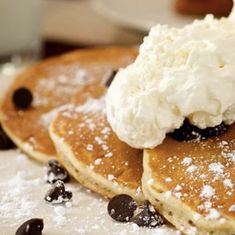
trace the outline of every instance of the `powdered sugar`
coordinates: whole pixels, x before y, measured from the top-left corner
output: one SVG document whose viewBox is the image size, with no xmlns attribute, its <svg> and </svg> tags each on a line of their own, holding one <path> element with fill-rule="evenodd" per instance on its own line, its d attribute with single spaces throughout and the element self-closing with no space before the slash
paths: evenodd
<svg viewBox="0 0 235 235">
<path fill-rule="evenodd" d="M 204 185 L 201 192 L 200 196 L 206 198 L 210 198 L 214 196 L 215 194 L 215 189 L 214 189 L 209 185 Z"/>
<path fill-rule="evenodd" d="M 172 179 L 170 177 L 166 177 L 168 178 L 165 178 L 165 182 L 172 182 Z"/>
<path fill-rule="evenodd" d="M 224 167 L 221 163 L 217 162 L 219 163 L 213 163 L 209 164 L 209 171 L 211 171 L 216 174 L 223 174 L 224 172 Z"/>
<path fill-rule="evenodd" d="M 49 106 L 53 104 L 54 108 L 55 107 L 62 104 L 66 101 L 69 101 L 71 97 L 77 92 L 78 87 L 87 84 L 91 83 L 95 78 L 85 70 L 81 68 L 80 64 L 74 63 L 76 64 L 70 64 L 62 66 L 53 66 L 49 69 L 47 69 L 47 76 L 44 78 L 40 78 L 35 89 L 34 96 L 34 107 L 43 106 Z"/>
<path fill-rule="evenodd" d="M 211 220 L 215 220 L 219 218 L 220 218 L 220 214 L 216 209 L 212 208 L 211 210 L 210 208 L 208 215 L 206 215 L 206 219 Z"/>
<path fill-rule="evenodd" d="M 229 209 L 230 212 L 235 212 L 235 204 L 233 204 Z"/>
<path fill-rule="evenodd" d="M 198 168 L 196 165 L 193 165 L 189 166 L 186 170 L 186 172 L 190 173 L 190 174 L 197 170 Z"/>
<path fill-rule="evenodd" d="M 223 182 L 224 186 L 227 188 L 228 188 L 232 189 L 234 185 L 231 180 L 232 179 L 225 179 Z"/>
<path fill-rule="evenodd" d="M 115 178 L 115 176 L 111 174 L 108 174 L 108 179 L 109 181 L 113 181 Z"/>
<path fill-rule="evenodd" d="M 79 235 L 89 235 L 104 234 L 117 235 L 121 234 L 136 235 L 175 235 L 176 231 L 165 226 L 161 228 L 151 229 L 144 229 L 128 224 L 121 224 L 111 220 L 107 213 L 107 201 L 91 193 L 84 189 L 78 184 L 74 182 L 67 184 L 67 188 L 73 192 L 73 200 L 68 207 L 67 204 L 63 205 L 53 206 L 45 202 L 43 198 L 48 189 L 48 185 L 44 182 L 43 177 L 44 174 L 42 166 L 24 157 L 16 151 L 4 153 L 0 152 L 0 158 L 4 158 L 4 164 L 0 165 L 1 176 L 0 181 L 0 195 L 1 201 L 0 208 L 0 221 L 1 233 L 6 234 L 15 234 L 16 228 L 25 221 L 34 217 L 43 218 L 45 226 L 44 231 L 45 234 L 58 235 L 70 234 Z"/>
<path fill-rule="evenodd" d="M 89 113 L 95 113 L 100 112 L 105 113 L 105 98 L 103 97 L 99 99 L 91 99 L 93 98 L 87 99 L 89 100 L 82 105 L 78 106 L 77 107 L 75 110 L 76 112 Z"/>
<path fill-rule="evenodd" d="M 94 150 L 94 146 L 92 144 L 88 144 L 86 147 L 87 150 L 89 151 L 93 151 Z"/>
<path fill-rule="evenodd" d="M 185 157 L 181 163 L 184 165 L 189 166 L 192 162 L 192 158 L 188 157 Z"/>
<path fill-rule="evenodd" d="M 59 110 L 57 109 L 52 109 L 52 110 L 46 113 L 45 113 L 41 116 L 41 120 L 43 125 L 48 128 L 51 123 L 56 117 L 58 114 Z"/>
</svg>

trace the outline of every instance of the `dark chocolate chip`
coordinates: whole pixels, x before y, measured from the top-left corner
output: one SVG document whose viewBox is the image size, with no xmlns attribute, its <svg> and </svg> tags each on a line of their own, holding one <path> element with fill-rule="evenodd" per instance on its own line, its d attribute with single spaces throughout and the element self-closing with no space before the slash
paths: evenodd
<svg viewBox="0 0 235 235">
<path fill-rule="evenodd" d="M 14 148 L 15 146 L 13 142 L 11 140 L 6 134 L 0 125 L 0 150 L 8 150 Z"/>
<path fill-rule="evenodd" d="M 72 192 L 68 191 L 65 190 L 65 187 L 63 182 L 61 181 L 57 181 L 47 193 L 44 199 L 48 202 L 55 204 L 57 204 L 61 203 L 66 202 L 72 199 Z"/>
<path fill-rule="evenodd" d="M 34 218 L 23 223 L 17 230 L 15 234 L 16 235 L 41 235 L 44 227 L 43 221 L 42 219 Z"/>
<path fill-rule="evenodd" d="M 121 194 L 116 196 L 111 199 L 108 205 L 108 212 L 111 217 L 115 220 L 121 222 L 126 222 L 130 221 L 133 216 L 137 206 L 134 200 L 131 196 L 125 194 Z"/>
<path fill-rule="evenodd" d="M 48 163 L 47 180 L 47 182 L 52 184 L 59 180 L 63 181 L 64 183 L 68 182 L 70 178 L 68 173 L 67 171 L 58 161 L 54 160 L 50 160 Z"/>
<path fill-rule="evenodd" d="M 221 123 L 221 124 L 214 127 L 210 127 L 202 130 L 202 135 L 204 138 L 208 138 L 221 135 L 228 131 L 228 129 L 229 127 L 223 123 Z"/>
<path fill-rule="evenodd" d="M 145 200 L 144 207 L 143 211 L 142 211 L 133 218 L 132 222 L 136 223 L 139 227 L 150 227 L 152 228 L 162 226 L 165 222 L 163 218 L 154 208 L 149 202 L 150 201 L 146 201 Z"/>
<path fill-rule="evenodd" d="M 204 128 L 206 129 L 201 129 L 189 123 L 190 122 L 186 119 L 183 124 L 180 128 L 175 130 L 174 132 L 168 135 L 179 141 L 189 141 L 195 139 L 203 140 L 207 139 L 211 137 L 218 136 L 223 134 L 228 130 L 228 126 L 227 126 L 223 123 L 222 123 L 219 125 L 214 127 Z"/>
<path fill-rule="evenodd" d="M 31 105 L 33 100 L 33 96 L 31 92 L 28 88 L 22 87 L 14 91 L 13 97 L 12 97 L 15 107 L 22 110 L 28 109 Z"/>
<path fill-rule="evenodd" d="M 202 137 L 202 129 L 199 128 L 190 124 L 188 120 L 186 119 L 183 124 L 180 128 L 175 130 L 174 132 L 169 134 L 170 136 L 179 141 L 189 141 L 195 139 L 201 139 Z"/>
<path fill-rule="evenodd" d="M 64 201 L 68 201 L 71 200 L 73 195 L 71 191 L 65 191 L 63 195 L 63 197 Z"/>
<path fill-rule="evenodd" d="M 117 70 L 113 70 L 111 74 L 107 80 L 105 84 L 106 87 L 109 87 L 111 84 L 118 71 Z"/>
</svg>

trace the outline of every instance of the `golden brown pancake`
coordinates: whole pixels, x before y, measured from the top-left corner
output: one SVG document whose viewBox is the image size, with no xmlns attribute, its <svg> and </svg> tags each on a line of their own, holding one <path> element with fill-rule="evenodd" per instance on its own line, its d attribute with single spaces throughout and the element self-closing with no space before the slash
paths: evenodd
<svg viewBox="0 0 235 235">
<path fill-rule="evenodd" d="M 107 197 L 111 197 L 117 194 L 125 193 L 130 195 L 138 201 L 144 201 L 141 189 L 141 179 L 143 171 L 142 161 L 143 159 L 143 151 L 134 149 L 119 140 L 112 130 L 107 121 L 105 109 L 105 97 L 100 95 L 105 92 L 104 88 L 97 86 L 95 90 L 93 85 L 84 89 L 87 90 L 87 94 L 92 94 L 93 98 L 88 99 L 88 101 L 82 105 L 77 105 L 80 101 L 80 95 L 75 96 L 73 100 L 74 104 L 64 108 L 64 109 L 53 122 L 50 128 L 50 135 L 56 147 L 61 162 L 65 165 L 68 170 L 81 184 L 102 195 Z"/>
<path fill-rule="evenodd" d="M 227 132 L 221 136 L 202 141 L 179 142 L 169 137 L 166 138 L 163 144 L 152 150 L 146 150 L 144 154 L 144 175 L 142 181 L 143 190 L 145 195 L 170 222 L 186 234 L 224 234 L 228 235 L 235 234 L 235 124 L 233 124 Z"/>
<path fill-rule="evenodd" d="M 104 84 L 109 77 L 113 70 L 127 65 L 133 61 L 136 56 L 136 50 L 133 48 L 114 47 L 110 48 L 103 48 L 97 49 L 81 50 L 58 57 L 44 61 L 32 67 L 25 70 L 24 72 L 17 76 L 14 83 L 9 90 L 2 104 L 0 118 L 4 129 L 18 147 L 22 149 L 32 157 L 45 163 L 48 159 L 56 156 L 56 151 L 48 133 L 48 127 L 51 120 L 56 116 L 56 111 L 51 111 L 69 102 L 72 96 L 85 86 L 89 84 L 97 85 L 98 84 Z M 27 87 L 32 91 L 34 99 L 32 107 L 25 111 L 20 111 L 16 109 L 12 101 L 12 96 L 15 90 L 20 87 Z M 83 94 L 79 94 L 81 101 L 84 101 Z"/>
</svg>

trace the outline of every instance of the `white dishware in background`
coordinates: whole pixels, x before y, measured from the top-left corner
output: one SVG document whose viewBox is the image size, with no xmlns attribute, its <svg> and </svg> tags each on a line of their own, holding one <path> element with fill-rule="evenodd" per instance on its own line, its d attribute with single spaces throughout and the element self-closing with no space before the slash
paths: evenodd
<svg viewBox="0 0 235 235">
<path fill-rule="evenodd" d="M 44 38 L 54 41 L 60 41 L 65 42 L 71 44 L 89 46 L 118 45 L 122 44 L 127 45 L 137 44 L 141 43 L 144 35 L 140 32 L 135 31 L 123 28 L 116 25 L 110 20 L 98 13 L 93 7 L 93 0 L 45 0 L 45 9 L 43 29 L 43 34 Z"/>
<path fill-rule="evenodd" d="M 42 14 L 42 10 L 43 0 L 0 0 L 0 70 L 8 72 L 15 66 L 20 66 L 26 63 L 30 63 L 39 57 L 41 48 L 41 32 Z"/>
<path fill-rule="evenodd" d="M 157 24 L 167 24 L 171 26 L 177 27 L 181 27 L 193 21 L 194 17 L 181 15 L 176 12 L 174 8 L 174 0 L 93 0 L 94 8 L 104 16 L 108 17 L 111 20 L 117 24 L 127 28 L 131 28 L 145 32 L 148 32 L 151 27 Z"/>
</svg>

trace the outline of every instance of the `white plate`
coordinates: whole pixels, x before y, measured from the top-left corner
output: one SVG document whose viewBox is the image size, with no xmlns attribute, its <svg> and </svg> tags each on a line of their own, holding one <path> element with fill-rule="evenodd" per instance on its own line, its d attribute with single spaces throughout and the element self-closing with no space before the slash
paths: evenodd
<svg viewBox="0 0 235 235">
<path fill-rule="evenodd" d="M 176 27 L 180 27 L 184 25 L 192 22 L 194 18 L 189 16 L 184 16 L 176 13 L 174 9 L 174 0 L 95 0 L 94 3 L 96 9 L 103 15 L 108 17 L 115 22 L 123 26 L 132 28 L 143 31 L 147 31 L 154 25 L 159 24 L 167 24 Z"/>
</svg>

